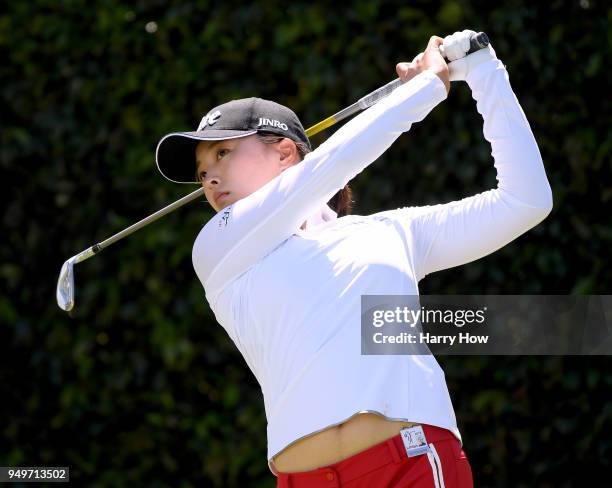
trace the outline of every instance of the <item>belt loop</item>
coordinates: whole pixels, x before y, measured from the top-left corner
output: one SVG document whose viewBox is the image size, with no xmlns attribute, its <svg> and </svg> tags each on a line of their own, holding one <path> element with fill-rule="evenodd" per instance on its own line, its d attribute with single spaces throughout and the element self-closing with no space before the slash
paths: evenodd
<svg viewBox="0 0 612 488">
<path fill-rule="evenodd" d="M 400 453 L 394 439 L 395 439 L 396 435 L 394 437 L 387 439 L 386 443 L 391 453 L 391 455 L 395 464 L 398 464 L 402 462 L 402 457 L 401 459 Z"/>
<path fill-rule="evenodd" d="M 332 488 L 338 488 L 341 486 L 339 473 L 334 469 L 334 468 L 329 467 L 329 466 L 325 468 L 327 472 L 325 473 L 325 477 L 327 481 L 331 482 L 328 486 Z"/>
</svg>

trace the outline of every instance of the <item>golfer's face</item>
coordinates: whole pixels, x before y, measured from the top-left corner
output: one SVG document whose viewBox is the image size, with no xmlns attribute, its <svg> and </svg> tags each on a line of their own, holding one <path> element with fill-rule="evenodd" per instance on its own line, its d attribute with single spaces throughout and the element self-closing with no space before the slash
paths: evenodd
<svg viewBox="0 0 612 488">
<path fill-rule="evenodd" d="M 196 148 L 197 175 L 203 186 L 207 200 L 217 212 L 231 204 L 249 195 L 280 174 L 282 168 L 279 162 L 280 156 L 273 146 L 260 142 L 255 134 L 250 136 L 220 141 L 202 141 Z M 229 194 L 218 197 L 219 192 Z"/>
</svg>

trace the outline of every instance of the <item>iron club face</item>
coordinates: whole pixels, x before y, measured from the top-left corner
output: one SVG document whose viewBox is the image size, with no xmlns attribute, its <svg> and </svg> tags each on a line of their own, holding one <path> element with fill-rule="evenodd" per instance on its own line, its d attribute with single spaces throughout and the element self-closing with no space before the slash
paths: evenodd
<svg viewBox="0 0 612 488">
<path fill-rule="evenodd" d="M 99 251 L 99 245 L 97 244 L 72 257 L 65 262 L 61 268 L 56 291 L 56 299 L 60 308 L 66 311 L 70 311 L 74 306 L 74 265 L 94 255 Z"/>
<path fill-rule="evenodd" d="M 56 296 L 57 302 L 60 308 L 66 311 L 70 311 L 74 306 L 74 265 L 75 257 L 66 260 L 61 269 L 56 290 Z"/>
</svg>

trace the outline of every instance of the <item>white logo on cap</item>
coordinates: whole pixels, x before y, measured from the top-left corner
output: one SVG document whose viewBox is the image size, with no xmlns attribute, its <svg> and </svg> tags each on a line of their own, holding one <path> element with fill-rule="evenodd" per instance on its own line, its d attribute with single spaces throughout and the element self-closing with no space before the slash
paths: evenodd
<svg viewBox="0 0 612 488">
<path fill-rule="evenodd" d="M 258 127 L 265 126 L 263 125 L 270 126 L 280 128 L 284 130 L 288 130 L 288 126 L 284 123 L 282 123 L 277 120 L 265 118 L 259 118 Z"/>
<path fill-rule="evenodd" d="M 197 131 L 201 131 L 202 130 L 208 125 L 214 125 L 216 122 L 221 116 L 221 112 L 217 110 L 213 113 L 205 115 L 202 119 L 198 127 Z"/>
</svg>

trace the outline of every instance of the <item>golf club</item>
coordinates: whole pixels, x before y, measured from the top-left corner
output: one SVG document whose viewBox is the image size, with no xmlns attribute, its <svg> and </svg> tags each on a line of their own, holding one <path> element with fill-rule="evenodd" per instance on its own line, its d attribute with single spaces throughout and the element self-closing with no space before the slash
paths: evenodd
<svg viewBox="0 0 612 488">
<path fill-rule="evenodd" d="M 61 268 L 57 284 L 56 295 L 58 306 L 65 311 L 69 311 L 73 309 L 75 302 L 74 265 L 95 255 L 103 249 L 201 196 L 205 196 L 203 188 L 198 188 L 197 190 L 185 196 L 101 242 L 96 244 L 66 260 Z M 306 130 L 306 135 L 310 137 L 346 118 L 371 106 L 387 96 L 403 82 L 398 78 L 363 97 L 357 102 L 318 123 Z M 470 49 L 467 54 L 486 47 L 490 43 L 486 33 L 482 32 L 472 36 L 470 43 Z"/>
</svg>

